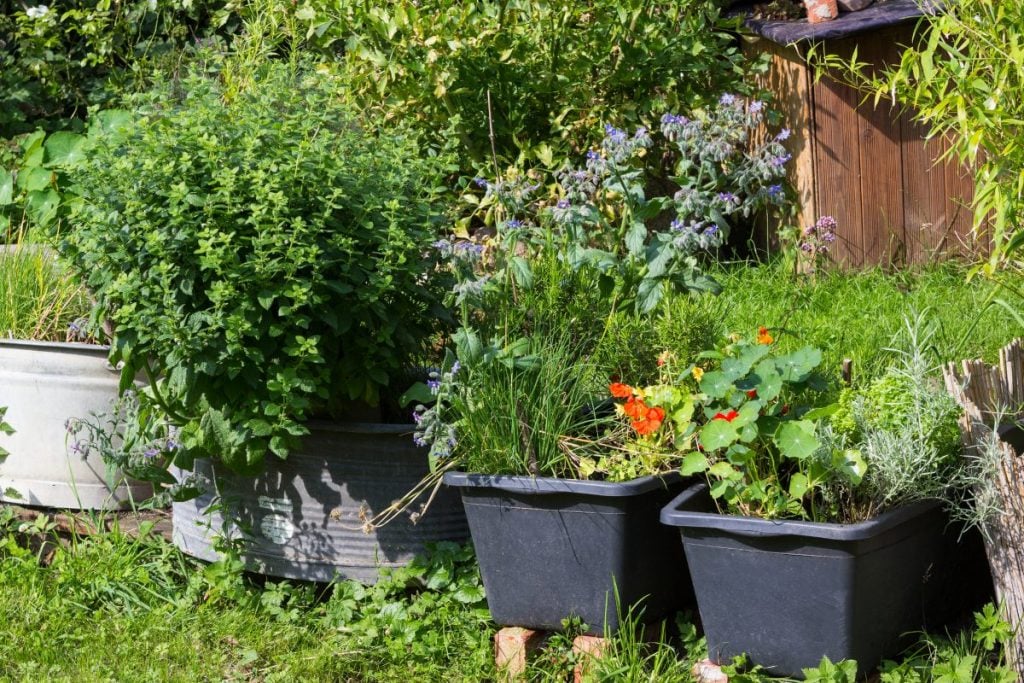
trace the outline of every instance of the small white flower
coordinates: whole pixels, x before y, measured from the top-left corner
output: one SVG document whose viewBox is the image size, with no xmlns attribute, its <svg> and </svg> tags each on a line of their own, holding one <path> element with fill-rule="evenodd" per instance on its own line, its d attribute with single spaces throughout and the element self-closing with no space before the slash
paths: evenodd
<svg viewBox="0 0 1024 683">
<path fill-rule="evenodd" d="M 30 18 L 37 19 L 42 17 L 46 15 L 49 11 L 49 7 L 45 5 L 38 5 L 40 6 L 31 7 L 26 10 L 26 15 Z"/>
</svg>

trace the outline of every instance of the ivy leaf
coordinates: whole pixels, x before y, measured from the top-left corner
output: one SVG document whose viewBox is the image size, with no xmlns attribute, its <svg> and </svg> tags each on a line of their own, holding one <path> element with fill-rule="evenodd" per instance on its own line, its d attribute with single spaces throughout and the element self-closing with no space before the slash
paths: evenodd
<svg viewBox="0 0 1024 683">
<path fill-rule="evenodd" d="M 719 419 L 710 421 L 702 428 L 700 436 L 700 443 L 707 450 L 712 451 L 728 447 L 738 440 L 739 436 L 737 429 L 732 423 L 726 420 Z"/>
<path fill-rule="evenodd" d="M 405 407 L 414 402 L 428 405 L 434 402 L 437 398 L 426 384 L 422 382 L 416 382 L 399 397 L 399 405 Z"/>
<path fill-rule="evenodd" d="M 643 221 L 637 220 L 632 222 L 625 236 L 625 244 L 630 255 L 638 256 L 643 252 L 647 234 L 647 228 Z"/>
<path fill-rule="evenodd" d="M 788 382 L 801 382 L 808 378 L 813 370 L 821 363 L 822 355 L 820 350 L 808 346 L 793 353 L 777 358 L 775 364 L 782 379 Z"/>
<path fill-rule="evenodd" d="M 799 421 L 791 421 L 784 423 L 776 434 L 774 440 L 784 457 L 802 460 L 814 454 L 821 445 L 815 435 L 815 426 L 813 422 L 801 420 Z"/>
<path fill-rule="evenodd" d="M 4 169 L 0 169 L 0 206 L 10 205 L 13 201 L 14 178 L 11 172 Z"/>
<path fill-rule="evenodd" d="M 680 470 L 681 474 L 685 476 L 690 476 L 708 470 L 708 462 L 705 456 L 701 453 L 697 451 L 693 451 L 684 457 Z"/>
<path fill-rule="evenodd" d="M 783 384 L 782 378 L 776 369 L 775 361 L 768 359 L 760 362 L 755 369 L 756 383 L 755 387 L 758 397 L 763 401 L 768 402 L 778 398 L 781 392 Z"/>
<path fill-rule="evenodd" d="M 859 450 L 851 449 L 847 449 L 842 451 L 838 451 L 833 454 L 832 464 L 836 470 L 846 476 L 850 483 L 855 486 L 860 484 L 866 472 L 868 467 Z"/>
<path fill-rule="evenodd" d="M 762 405 L 760 401 L 754 400 L 749 400 L 738 411 L 738 416 L 731 422 L 735 428 L 740 429 L 755 422 L 758 418 Z"/>
<path fill-rule="evenodd" d="M 719 399 L 724 397 L 729 390 L 733 387 L 733 382 L 729 377 L 720 371 L 705 372 L 701 379 L 700 384 L 701 391 L 706 394 L 711 398 Z"/>
<path fill-rule="evenodd" d="M 637 301 L 636 308 L 641 313 L 649 313 L 655 309 L 660 302 L 663 296 L 663 280 L 655 278 L 644 278 L 640 283 L 637 289 Z"/>
<path fill-rule="evenodd" d="M 790 496 L 795 499 L 802 499 L 809 488 L 809 483 L 807 477 L 801 473 L 795 473 L 790 477 L 789 492 Z"/>
<path fill-rule="evenodd" d="M 720 461 L 711 466 L 708 470 L 708 475 L 721 479 L 735 479 L 739 473 L 730 463 L 724 461 Z"/>
<path fill-rule="evenodd" d="M 509 261 L 509 266 L 515 283 L 524 289 L 531 289 L 533 284 L 533 273 L 529 263 L 526 259 L 520 256 L 514 256 Z"/>
</svg>

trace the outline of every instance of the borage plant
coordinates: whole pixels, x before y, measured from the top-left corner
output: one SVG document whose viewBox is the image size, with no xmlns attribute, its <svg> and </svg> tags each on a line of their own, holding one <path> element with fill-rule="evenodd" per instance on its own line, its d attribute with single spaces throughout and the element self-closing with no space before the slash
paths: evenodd
<svg viewBox="0 0 1024 683">
<path fill-rule="evenodd" d="M 498 223 L 496 241 L 504 253 L 521 255 L 532 250 L 551 249 L 575 269 L 589 267 L 601 273 L 599 285 L 603 292 L 641 313 L 651 313 L 671 289 L 718 292 L 721 288 L 700 269 L 697 253 L 722 246 L 736 217 L 748 217 L 758 208 L 785 201 L 781 180 L 790 157 L 781 143 L 790 135 L 787 129 L 758 144 L 752 144 L 752 132 L 765 123 L 765 104 L 725 94 L 715 108 L 691 118 L 674 114 L 663 115 L 660 139 L 643 127 L 630 134 L 608 124 L 600 150 L 590 150 L 582 167 L 564 168 L 555 174 L 555 197 L 540 195 L 541 183 L 528 179 L 477 180 L 486 190 L 485 203 L 498 203 L 506 217 Z M 670 195 L 651 195 L 648 190 L 655 169 L 650 160 L 663 147 L 675 161 L 669 180 L 679 189 Z M 523 274 L 525 261 L 511 260 L 517 274 Z"/>
</svg>

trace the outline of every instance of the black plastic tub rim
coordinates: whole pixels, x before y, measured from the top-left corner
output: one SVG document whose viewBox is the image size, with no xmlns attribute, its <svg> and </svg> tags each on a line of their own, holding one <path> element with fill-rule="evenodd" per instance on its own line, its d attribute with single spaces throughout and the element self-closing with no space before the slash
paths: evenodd
<svg viewBox="0 0 1024 683">
<path fill-rule="evenodd" d="M 577 494 L 602 497 L 626 497 L 639 495 L 658 489 L 664 489 L 685 479 L 680 473 L 675 471 L 659 475 L 648 475 L 621 482 L 614 482 L 517 475 L 498 475 L 452 471 L 444 474 L 443 481 L 448 486 L 463 488 L 486 488 L 510 493 L 549 494 Z"/>
<path fill-rule="evenodd" d="M 841 542 L 854 542 L 872 539 L 884 533 L 914 521 L 923 513 L 942 506 L 942 502 L 938 500 L 925 500 L 894 508 L 868 520 L 849 524 L 786 519 L 768 519 L 730 514 L 680 509 L 685 506 L 697 504 L 707 495 L 708 483 L 699 483 L 686 489 L 661 510 L 660 520 L 663 524 L 684 528 L 707 529 L 718 529 L 736 536 L 759 537 L 772 537 L 791 536 Z"/>
</svg>

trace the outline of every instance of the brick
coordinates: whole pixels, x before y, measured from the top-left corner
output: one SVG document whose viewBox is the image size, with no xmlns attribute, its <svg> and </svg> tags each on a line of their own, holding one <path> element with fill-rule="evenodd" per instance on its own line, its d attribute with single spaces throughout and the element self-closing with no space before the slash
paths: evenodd
<svg viewBox="0 0 1024 683">
<path fill-rule="evenodd" d="M 507 681 L 515 680 L 525 672 L 528 654 L 542 646 L 545 640 L 545 634 L 534 630 L 518 627 L 506 627 L 496 632 L 494 640 L 496 668 L 503 674 L 503 679 Z"/>
<path fill-rule="evenodd" d="M 692 673 L 697 683 L 728 683 L 728 676 L 722 672 L 721 667 L 715 664 L 709 660 L 705 659 L 696 663 L 693 668 Z"/>
<path fill-rule="evenodd" d="M 574 670 L 574 683 L 582 683 L 592 660 L 603 656 L 609 642 L 604 638 L 596 636 L 581 635 L 576 637 L 573 642 L 573 652 L 576 663 Z"/>
</svg>

